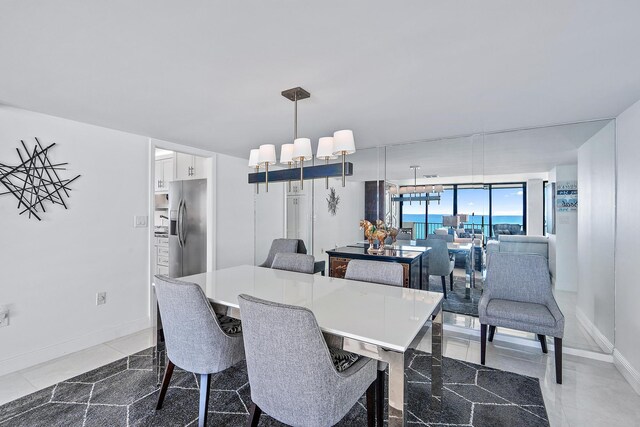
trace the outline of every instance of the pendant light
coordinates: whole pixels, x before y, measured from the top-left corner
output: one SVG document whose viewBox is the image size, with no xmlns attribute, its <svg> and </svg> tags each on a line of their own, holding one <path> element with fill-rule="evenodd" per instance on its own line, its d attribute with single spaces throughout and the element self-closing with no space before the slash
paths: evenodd
<svg viewBox="0 0 640 427">
<path fill-rule="evenodd" d="M 259 147 L 259 152 L 258 163 L 265 166 L 265 187 L 267 193 L 268 191 L 268 171 L 269 165 L 273 165 L 276 164 L 276 154 L 275 145 L 271 144 L 264 144 Z"/>
<path fill-rule="evenodd" d="M 290 143 L 281 145 L 280 162 L 282 164 L 287 164 L 289 169 L 291 169 L 294 163 L 295 163 L 293 159 L 294 144 Z M 291 192 L 291 182 L 289 179 L 288 184 L 288 192 Z"/>
<path fill-rule="evenodd" d="M 333 155 L 342 155 L 342 187 L 345 187 L 345 159 L 346 155 L 352 154 L 356 152 L 354 138 L 352 130 L 342 130 L 334 132 L 334 150 Z"/>
<path fill-rule="evenodd" d="M 317 152 L 316 157 L 321 160 L 325 160 L 325 164 L 329 164 L 329 160 L 335 159 L 338 157 L 333 154 L 334 150 L 334 137 L 323 137 L 319 139 Z M 328 189 L 329 177 L 328 179 L 328 175 L 325 179 L 325 188 Z"/>
<path fill-rule="evenodd" d="M 251 149 L 250 152 L 249 162 L 248 163 L 248 167 L 253 168 L 255 168 L 255 173 L 259 173 L 259 149 Z M 259 192 L 259 184 L 260 183 L 256 182 L 256 194 L 260 193 Z"/>
</svg>

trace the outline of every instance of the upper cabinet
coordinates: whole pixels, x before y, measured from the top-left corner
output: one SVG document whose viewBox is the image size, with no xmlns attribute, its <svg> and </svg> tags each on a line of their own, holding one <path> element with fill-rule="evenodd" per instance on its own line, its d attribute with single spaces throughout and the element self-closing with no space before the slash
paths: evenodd
<svg viewBox="0 0 640 427">
<path fill-rule="evenodd" d="M 179 153 L 175 153 L 176 169 L 175 180 L 186 180 L 206 178 L 206 174 L 204 164 L 204 158 L 187 154 Z"/>
<path fill-rule="evenodd" d="M 174 157 L 169 157 L 171 158 L 157 159 L 155 162 L 155 183 L 154 187 L 156 192 L 168 192 L 169 188 L 169 182 L 174 180 Z"/>
</svg>

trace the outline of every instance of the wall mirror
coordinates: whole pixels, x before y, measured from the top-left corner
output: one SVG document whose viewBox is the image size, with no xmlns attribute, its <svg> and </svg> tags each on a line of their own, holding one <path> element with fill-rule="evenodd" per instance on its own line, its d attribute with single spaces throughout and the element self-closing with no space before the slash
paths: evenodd
<svg viewBox="0 0 640 427">
<path fill-rule="evenodd" d="M 260 264 L 266 256 L 272 239 L 285 236 L 304 240 L 308 250 L 319 260 L 327 260 L 326 250 L 363 241 L 363 234 L 358 225 L 360 219 L 383 220 L 387 225 L 409 231 L 413 240 L 439 237 L 461 245 L 473 242 L 474 258 L 470 261 L 464 253 L 455 253 L 456 265 L 454 285 L 461 295 L 458 305 L 451 303 L 445 310 L 449 323 L 478 330 L 477 304 L 482 292 L 486 271 L 487 247 L 505 235 L 541 236 L 545 238 L 554 294 L 565 316 L 565 346 L 579 350 L 608 353 L 613 346 L 614 317 L 613 246 L 615 207 L 615 122 L 608 120 L 499 132 L 492 132 L 400 144 L 392 143 L 374 148 L 361 148 L 347 159 L 354 163 L 354 175 L 347 178 L 344 188 L 339 178 L 307 180 L 303 189 L 295 182 L 289 192 L 287 183 L 270 185 L 269 194 L 263 190 L 255 196 L 256 262 Z M 534 336 L 513 331 L 504 331 L 519 339 L 536 340 Z M 433 291 L 441 286 L 438 277 L 432 277 L 428 284 Z M 465 291 L 471 273 L 475 287 L 470 293 Z M 338 204 L 333 213 L 328 205 L 331 199 Z M 594 232 L 607 228 L 611 233 Z"/>
</svg>

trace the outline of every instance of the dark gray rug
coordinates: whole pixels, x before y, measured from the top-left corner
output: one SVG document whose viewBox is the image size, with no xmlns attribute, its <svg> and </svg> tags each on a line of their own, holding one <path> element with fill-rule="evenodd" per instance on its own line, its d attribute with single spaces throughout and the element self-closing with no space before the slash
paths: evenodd
<svg viewBox="0 0 640 427">
<path fill-rule="evenodd" d="M 0 407 L 0 426 L 69 426 L 110 426 L 197 426 L 198 402 L 198 383 L 195 375 L 176 368 L 161 411 L 154 410 L 158 393 L 151 349 L 136 354 L 11 402 Z M 443 373 L 444 377 L 443 410 L 435 414 L 429 409 L 430 383 L 430 355 L 416 350 L 407 355 L 408 367 L 405 374 L 408 380 L 408 421 L 420 425 L 497 426 L 549 426 L 538 379 L 444 358 Z M 241 363 L 215 376 L 212 381 L 209 408 L 208 426 L 244 426 L 248 416 L 247 409 L 250 405 L 250 393 L 245 363 Z M 366 426 L 365 402 L 363 397 L 338 425 L 343 426 Z M 263 414 L 259 426 L 281 426 L 278 422 Z"/>
<path fill-rule="evenodd" d="M 466 296 L 466 278 L 463 276 L 454 276 L 454 287 L 453 291 L 450 290 L 449 277 L 446 278 L 447 294 L 447 298 L 443 303 L 443 310 L 449 312 L 473 316 L 478 318 L 478 305 L 482 292 L 482 281 L 476 278 L 476 288 L 471 288 L 469 297 Z M 438 292 L 442 293 L 442 284 L 439 276 L 430 276 L 429 285 L 429 291 Z"/>
</svg>

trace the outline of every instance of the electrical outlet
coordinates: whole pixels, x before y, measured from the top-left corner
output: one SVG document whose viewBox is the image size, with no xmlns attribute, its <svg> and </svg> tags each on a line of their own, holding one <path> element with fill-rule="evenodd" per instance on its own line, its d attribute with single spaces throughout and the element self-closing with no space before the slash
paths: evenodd
<svg viewBox="0 0 640 427">
<path fill-rule="evenodd" d="M 137 228 L 146 228 L 148 224 L 148 217 L 146 216 L 134 216 L 134 227 Z"/>
<path fill-rule="evenodd" d="M 106 301 L 107 296 L 106 292 L 100 292 L 96 294 L 96 305 L 101 305 L 106 304 L 107 300 Z"/>
<path fill-rule="evenodd" d="M 5 310 L 0 310 L 0 327 L 4 327 L 9 326 L 10 322 L 9 310 L 7 309 Z"/>
</svg>

